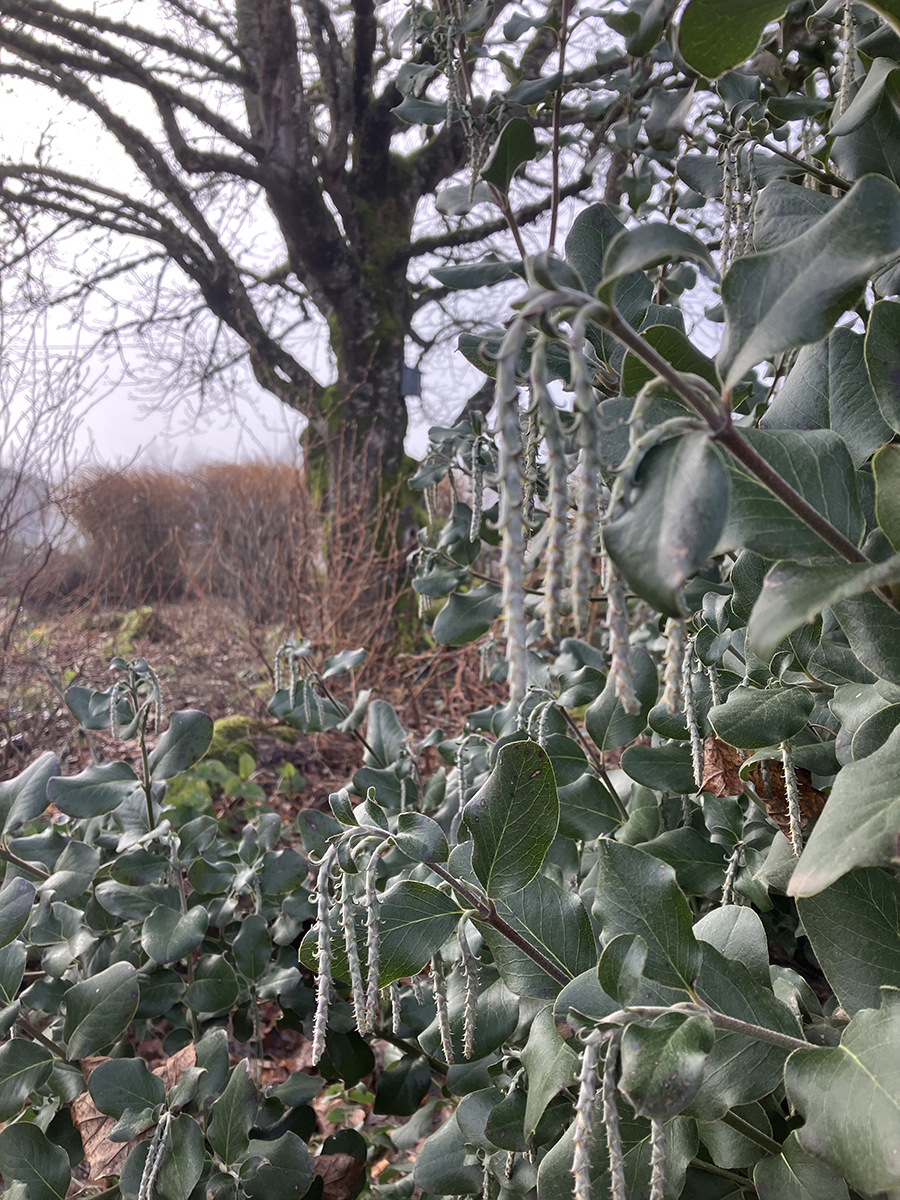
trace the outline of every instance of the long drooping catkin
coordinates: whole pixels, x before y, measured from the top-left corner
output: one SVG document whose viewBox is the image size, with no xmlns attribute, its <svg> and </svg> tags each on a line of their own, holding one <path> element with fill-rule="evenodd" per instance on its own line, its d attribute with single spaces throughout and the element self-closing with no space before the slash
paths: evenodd
<svg viewBox="0 0 900 1200">
<path fill-rule="evenodd" d="M 511 703 L 518 704 L 524 698 L 527 684 L 526 620 L 524 582 L 525 529 L 523 517 L 522 452 L 516 373 L 518 358 L 526 340 L 527 326 L 518 318 L 511 324 L 500 349 L 497 365 L 497 430 L 499 445 L 499 485 L 500 491 L 499 526 L 502 536 L 501 570 L 503 585 L 503 610 L 506 628 L 509 693 Z"/>
<path fill-rule="evenodd" d="M 565 566 L 568 525 L 568 486 L 563 434 L 558 411 L 549 392 L 546 355 L 547 338 L 540 334 L 532 351 L 531 368 L 531 383 L 547 453 L 548 494 L 547 498 L 548 524 L 544 556 L 543 597 L 541 607 L 546 637 L 553 642 L 558 641 L 560 634 L 560 622 L 563 594 L 565 590 Z"/>
</svg>

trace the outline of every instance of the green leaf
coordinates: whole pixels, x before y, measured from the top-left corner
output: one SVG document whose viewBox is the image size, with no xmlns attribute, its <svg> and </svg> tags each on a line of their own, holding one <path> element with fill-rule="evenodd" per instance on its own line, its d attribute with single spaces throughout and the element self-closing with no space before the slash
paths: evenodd
<svg viewBox="0 0 900 1200">
<path fill-rule="evenodd" d="M 209 924 L 208 910 L 199 905 L 191 908 L 184 914 L 159 904 L 144 922 L 141 933 L 141 946 L 150 959 L 160 964 L 172 963 L 185 958 L 200 947 Z"/>
<path fill-rule="evenodd" d="M 806 1153 L 794 1133 L 785 1142 L 779 1157 L 769 1157 L 758 1163 L 753 1174 L 753 1181 L 760 1200 L 849 1200 L 849 1194 L 846 1184 L 831 1173 L 822 1161 Z"/>
<path fill-rule="evenodd" d="M 63 813 L 69 816 L 80 819 L 96 817 L 113 811 L 127 799 L 141 789 L 139 778 L 131 766 L 121 761 L 98 765 L 91 765 L 77 775 L 68 777 L 56 776 L 50 780 L 47 786 L 47 795 Z"/>
<path fill-rule="evenodd" d="M 210 955 L 202 956 L 197 966 L 193 982 L 189 984 L 184 997 L 186 1005 L 195 1012 L 214 1013 L 231 1007 L 238 998 L 240 987 L 234 970 L 222 955 Z"/>
<path fill-rule="evenodd" d="M 620 510 L 613 511 L 603 530 L 606 549 L 633 590 L 662 612 L 670 616 L 683 616 L 684 603 L 680 593 L 684 584 L 715 549 L 724 526 L 728 505 L 728 476 L 719 453 L 705 433 L 699 432 L 670 439 L 646 452 L 634 477 L 638 495 Z"/>
<path fill-rule="evenodd" d="M 52 875 L 40 885 L 41 894 L 52 895 L 56 901 L 64 901 L 74 899 L 83 895 L 90 885 L 100 866 L 100 854 L 98 849 L 83 842 L 70 840 L 56 862 Z"/>
<path fill-rule="evenodd" d="M 324 1079 L 299 1072 L 293 1072 L 284 1082 L 270 1087 L 266 1092 L 266 1096 L 273 1096 L 281 1101 L 287 1108 L 298 1107 L 308 1104 L 322 1089 L 324 1085 Z"/>
<path fill-rule="evenodd" d="M 495 583 L 485 583 L 465 593 L 453 592 L 435 619 L 432 631 L 435 640 L 442 645 L 461 646 L 476 640 L 485 634 L 500 614 L 502 597 L 501 590 Z"/>
<path fill-rule="evenodd" d="M 857 545 L 864 533 L 864 521 L 856 486 L 856 473 L 846 447 L 840 438 L 829 430 L 772 430 L 742 430 L 742 437 L 815 509 Z M 728 516 L 715 554 L 748 548 L 769 559 L 801 559 L 810 557 L 833 556 L 834 551 L 734 459 L 729 455 L 726 459 L 730 490 Z"/>
<path fill-rule="evenodd" d="M 597 965 L 598 980 L 603 991 L 624 1007 L 631 1004 L 642 980 L 647 957 L 647 944 L 638 934 L 623 933 L 614 937 L 604 947 Z"/>
<path fill-rule="evenodd" d="M 483 287 L 511 278 L 521 273 L 521 263 L 496 259 L 495 257 L 478 262 L 453 266 L 431 268 L 431 275 L 445 286 L 455 290 L 469 290 Z M 467 186 L 464 190 L 468 192 Z"/>
<path fill-rule="evenodd" d="M 643 271 L 672 261 L 690 261 L 697 265 L 709 279 L 718 280 L 718 270 L 710 252 L 705 245 L 692 235 L 674 226 L 657 222 L 622 231 L 613 239 L 604 257 L 602 281 L 597 296 L 608 301 L 612 300 L 618 281 L 638 270 Z"/>
<path fill-rule="evenodd" d="M 706 1148 L 715 1164 L 728 1169 L 751 1167 L 768 1155 L 768 1151 L 721 1121 L 700 1123 L 698 1129 L 700 1140 Z M 771 1123 L 759 1103 L 737 1106 L 734 1113 L 767 1137 L 772 1135 Z M 738 1196 L 728 1192 L 729 1200 L 738 1200 Z"/>
<path fill-rule="evenodd" d="M 810 836 L 789 884 L 788 893 L 795 897 L 813 896 L 822 891 L 855 867 L 890 865 L 896 853 L 896 842 L 900 827 L 900 781 L 897 770 L 897 755 L 900 750 L 900 729 L 895 729 L 884 745 L 865 759 L 845 765 L 837 777 L 824 810 Z"/>
<path fill-rule="evenodd" d="M 852 738 L 850 746 L 851 758 L 857 760 L 867 757 L 882 746 L 900 722 L 900 704 L 886 706 L 863 722 Z"/>
<path fill-rule="evenodd" d="M 18 1123 L 7 1127 L 0 1134 L 0 1174 L 11 1192 L 13 1184 L 26 1189 L 27 1200 L 65 1200 L 71 1180 L 71 1172 L 67 1153 L 62 1147 L 53 1145 L 35 1124 Z"/>
<path fill-rule="evenodd" d="M 196 859 L 188 870 L 188 879 L 194 891 L 201 895 L 210 896 L 226 892 L 236 876 L 236 868 L 234 863 L 227 861 L 215 862 L 204 857 Z"/>
<path fill-rule="evenodd" d="M 698 1090 L 703 1077 L 706 1059 L 715 1041 L 715 1030 L 709 1018 L 703 1015 L 686 1017 L 671 1012 L 659 1018 L 648 1027 L 631 1024 L 624 1030 L 621 1046 L 622 1066 L 619 1087 L 639 1116 L 666 1121 L 686 1108 Z"/>
<path fill-rule="evenodd" d="M 869 316 L 865 338 L 865 363 L 878 404 L 885 421 L 895 431 L 900 430 L 900 391 L 896 385 L 900 375 L 900 350 L 897 345 L 900 334 L 900 303 L 889 300 L 882 300 L 875 303 Z"/>
<path fill-rule="evenodd" d="M 398 848 L 408 857 L 417 862 L 432 861 L 440 863 L 446 862 L 449 856 L 449 847 L 446 836 L 440 826 L 432 819 L 420 813 L 407 812 L 398 814 L 397 827 L 393 839 Z"/>
<path fill-rule="evenodd" d="M 256 1119 L 257 1109 L 257 1091 L 249 1073 L 249 1066 L 246 1060 L 241 1060 L 234 1069 L 225 1089 L 211 1107 L 207 1138 L 212 1148 L 226 1166 L 233 1166 L 243 1158 L 249 1148 L 249 1132 Z"/>
<path fill-rule="evenodd" d="M 584 716 L 585 727 L 594 744 L 603 752 L 616 750 L 634 741 L 646 729 L 647 717 L 657 699 L 659 686 L 656 668 L 646 651 L 639 647 L 634 647 L 629 652 L 629 663 L 634 681 L 634 686 L 641 708 L 637 714 L 627 714 L 615 694 L 615 681 L 610 673 L 602 693 L 587 709 Z"/>
<path fill-rule="evenodd" d="M 183 1113 L 169 1123 L 167 1149 L 156 1183 L 156 1190 L 168 1200 L 188 1200 L 202 1175 L 207 1159 L 202 1130 L 193 1118 Z"/>
<path fill-rule="evenodd" d="M 727 331 L 718 362 L 726 388 L 733 388 L 746 372 L 765 359 L 796 347 L 819 341 L 826 336 L 842 313 L 855 304 L 868 279 L 900 251 L 900 190 L 884 176 L 872 175 L 861 178 L 834 208 L 800 236 L 774 250 L 737 259 L 721 284 Z"/>
<path fill-rule="evenodd" d="M 748 0 L 737 5 L 731 0 L 690 0 L 680 22 L 678 33 L 678 47 L 682 56 L 692 69 L 707 79 L 715 79 L 744 62 L 754 54 L 766 25 L 783 17 L 788 7 L 786 0 Z"/>
<path fill-rule="evenodd" d="M 577 272 L 583 281 L 587 292 L 594 294 L 603 276 L 603 262 L 607 250 L 617 235 L 624 231 L 625 227 L 611 206 L 601 203 L 589 206 L 576 216 L 565 242 L 566 260 Z M 626 278 L 620 278 L 616 291 L 617 305 L 627 319 L 633 319 L 646 308 L 652 295 L 652 285 L 642 271 L 636 271 Z"/>
<path fill-rule="evenodd" d="M 473 868 L 487 895 L 493 899 L 506 897 L 524 887 L 537 873 L 556 834 L 559 822 L 559 806 L 556 786 L 550 761 L 544 750 L 534 742 L 515 742 L 503 746 L 498 753 L 495 766 L 486 782 L 465 806 L 464 819 L 473 839 Z"/>
<path fill-rule="evenodd" d="M 334 678 L 344 675 L 362 665 L 368 657 L 368 651 L 361 647 L 354 650 L 345 650 L 326 658 L 321 674 L 322 679 Z"/>
<path fill-rule="evenodd" d="M 552 1006 L 548 1005 L 540 1010 L 532 1022 L 527 1041 L 522 1052 L 522 1063 L 527 1073 L 528 1082 L 524 1124 L 525 1139 L 529 1142 L 547 1106 L 560 1090 L 573 1084 L 579 1069 L 579 1058 L 576 1052 L 563 1040 L 554 1023 Z"/>
<path fill-rule="evenodd" d="M 554 1019 L 557 1025 L 567 1024 L 571 1029 L 576 1030 L 591 1022 L 597 1022 L 619 1010 L 621 1006 L 601 989 L 598 979 L 596 966 L 583 973 L 562 989 L 554 1005 Z"/>
<path fill-rule="evenodd" d="M 512 88 L 506 95 L 505 99 L 507 103 L 516 103 L 527 107 L 538 103 L 551 93 L 557 90 L 562 82 L 562 74 L 557 72 L 548 76 L 544 76 L 534 79 L 527 79 Z"/>
<path fill-rule="evenodd" d="M 860 869 L 846 875 L 815 896 L 800 898 L 797 903 L 798 912 L 819 964 L 845 1011 L 853 1015 L 863 1008 L 876 1008 L 880 1001 L 879 989 L 883 986 L 900 987 L 900 883 L 887 871 L 876 869 Z"/>
<path fill-rule="evenodd" d="M 414 1170 L 415 1185 L 424 1192 L 437 1196 L 478 1194 L 482 1190 L 483 1172 L 481 1165 L 473 1161 L 468 1153 L 464 1136 L 454 1115 L 444 1122 L 439 1129 L 425 1140 L 416 1158 Z"/>
<path fill-rule="evenodd" d="M 251 1156 L 259 1156 L 262 1160 L 254 1173 L 248 1176 L 242 1176 L 242 1189 L 251 1200 L 298 1200 L 305 1195 L 316 1175 L 315 1162 L 307 1146 L 296 1133 L 288 1131 L 275 1141 L 252 1140 L 248 1149 Z"/>
<path fill-rule="evenodd" d="M 576 841 L 592 841 L 600 836 L 610 834 L 621 824 L 621 818 L 610 794 L 594 775 L 583 775 L 576 782 L 558 790 L 560 813 L 559 834 Z"/>
<path fill-rule="evenodd" d="M 246 980 L 257 980 L 263 974 L 270 960 L 272 949 L 272 942 L 268 929 L 266 918 L 260 914 L 250 914 L 243 919 L 240 931 L 234 941 L 233 950 L 236 966 Z"/>
<path fill-rule="evenodd" d="M 786 179 L 775 179 L 765 187 L 759 196 L 754 214 L 753 229 L 753 239 L 755 250 L 760 252 L 772 249 L 792 241 L 810 228 L 824 215 L 832 210 L 840 202 L 837 198 L 827 193 L 818 192 L 797 183 L 790 182 Z M 861 341 L 860 335 L 853 335 Z"/>
<path fill-rule="evenodd" d="M 0 1048 L 0 1121 L 7 1121 L 18 1114 L 32 1091 L 42 1086 L 50 1076 L 54 1058 L 43 1046 L 20 1037 L 6 1041 Z"/>
<path fill-rule="evenodd" d="M 894 550 L 900 550 L 900 446 L 890 444 L 882 447 L 872 460 L 872 468 L 875 479 L 875 511 L 878 524 Z"/>
<path fill-rule="evenodd" d="M 514 117 L 505 124 L 480 174 L 482 179 L 503 194 L 508 193 L 511 182 L 517 170 L 536 156 L 538 147 L 534 132 L 530 122 L 522 118 Z"/>
<path fill-rule="evenodd" d="M 441 125 L 447 117 L 447 104 L 417 98 L 409 95 L 404 97 L 403 101 L 391 110 L 394 115 L 407 124 Z"/>
<path fill-rule="evenodd" d="M 35 896 L 35 888 L 33 883 L 21 877 L 14 877 L 0 889 L 0 947 L 4 947 L 15 940 L 27 922 L 32 909 Z"/>
<path fill-rule="evenodd" d="M 697 374 L 718 390 L 720 384 L 714 362 L 699 351 L 681 330 L 670 324 L 658 324 L 640 329 L 642 339 L 655 350 L 679 372 Z M 623 361 L 621 375 L 621 389 L 624 396 L 636 396 L 643 386 L 655 378 L 653 370 L 629 350 Z M 676 400 L 675 392 L 664 387 L 653 393 Z"/>
<path fill-rule="evenodd" d="M 588 914 L 580 897 L 576 894 L 565 890 L 547 876 L 539 874 L 525 887 L 495 904 L 498 914 L 569 977 L 574 978 L 596 962 L 596 943 Z M 476 921 L 478 929 L 491 951 L 495 963 L 507 987 L 517 995 L 548 999 L 557 996 L 561 985 L 546 973 L 526 954 L 490 925 Z"/>
<path fill-rule="evenodd" d="M 814 620 L 818 614 L 842 600 L 900 580 L 900 554 L 882 563 L 835 563 L 822 567 L 801 565 L 789 562 L 778 562 L 766 575 L 761 593 L 748 622 L 748 637 L 753 650 L 763 661 L 768 662 L 777 648 L 795 629 Z"/>
<path fill-rule="evenodd" d="M 855 597 L 848 597 L 832 605 L 832 610 L 857 659 L 874 674 L 893 683 L 900 683 L 900 614 L 873 593 L 869 592 Z"/>
<path fill-rule="evenodd" d="M 70 1061 L 87 1057 L 113 1042 L 125 1031 L 133 1018 L 138 1005 L 139 991 L 137 972 L 130 963 L 120 962 L 69 988 L 65 995 L 66 1011 L 63 1032 Z"/>
<path fill-rule="evenodd" d="M 649 840 L 640 839 L 641 849 L 671 866 L 674 870 L 679 887 L 688 895 L 705 896 L 718 891 L 723 886 L 726 867 L 726 857 L 722 847 L 712 842 L 692 828 L 688 826 L 665 831 Z"/>
<path fill-rule="evenodd" d="M 559 733 L 552 733 L 546 737 L 544 747 L 550 758 L 558 789 L 567 786 L 577 781 L 590 769 L 590 764 L 584 751 L 574 739 Z"/>
<path fill-rule="evenodd" d="M 766 429 L 802 429 L 829 428 L 842 437 L 857 469 L 893 435 L 885 421 L 869 380 L 863 355 L 863 336 L 845 328 L 837 328 L 825 341 L 802 348 L 782 387 L 760 421 L 760 427 Z M 809 196 L 818 194 L 804 188 L 798 190 Z"/>
<path fill-rule="evenodd" d="M 646 976 L 666 986 L 686 990 L 691 988 L 701 962 L 701 949 L 692 932 L 692 916 L 686 900 L 676 883 L 674 870 L 637 848 L 603 839 L 598 844 L 597 874 L 593 913 L 602 926 L 604 941 L 608 942 L 619 933 L 638 934 L 647 945 Z"/>
<path fill-rule="evenodd" d="M 364 762 L 371 766 L 386 766 L 397 761 L 405 750 L 406 742 L 406 734 L 392 706 L 384 700 L 375 700 L 370 705 L 367 719 L 366 740 L 381 761 L 377 763 L 367 749 L 364 755 Z"/>
<path fill-rule="evenodd" d="M 95 1067 L 88 1080 L 88 1088 L 95 1107 L 105 1115 L 120 1119 L 128 1109 L 137 1112 L 163 1104 L 166 1098 L 166 1089 L 163 1080 L 149 1071 L 145 1061 L 140 1058 L 128 1059 L 107 1059 Z"/>
<path fill-rule="evenodd" d="M 153 781 L 167 780 L 191 767 L 205 755 L 209 748 L 213 735 L 213 721 L 205 713 L 195 710 L 184 710 L 171 713 L 168 727 L 159 740 L 149 759 L 149 767 Z"/>
<path fill-rule="evenodd" d="M 742 964 L 762 987 L 770 989 L 771 983 L 768 942 L 765 928 L 756 912 L 746 906 L 728 905 L 710 911 L 693 925 L 695 936 L 704 943 L 714 946 L 725 958 Z"/>
<path fill-rule="evenodd" d="M 675 792 L 681 794 L 692 794 L 696 791 L 690 747 L 675 743 L 659 746 L 629 746 L 621 757 L 621 767 L 632 780 L 654 790 Z"/>
<path fill-rule="evenodd" d="M 839 1047 L 798 1050 L 791 1055 L 785 1067 L 785 1083 L 789 1101 L 806 1123 L 795 1133 L 803 1149 L 818 1158 L 853 1187 L 867 1193 L 891 1192 L 900 1186 L 900 1163 L 895 1149 L 900 1143 L 900 990 L 883 989 L 880 1009 L 866 1009 L 856 1015 L 844 1031 Z"/>
<path fill-rule="evenodd" d="M 22 982 L 27 958 L 27 949 L 22 941 L 14 941 L 0 948 L 0 1006 L 6 1006 L 12 1003 Z"/>
<path fill-rule="evenodd" d="M 431 885 L 411 880 L 401 880 L 386 891 L 381 901 L 380 920 L 380 985 L 384 987 L 395 980 L 417 974 L 454 931 L 462 911 L 454 899 Z"/>
<path fill-rule="evenodd" d="M 787 1050 L 740 1034 L 718 1030 L 713 1048 L 709 1054 L 701 1084 L 687 1112 L 701 1121 L 718 1120 L 732 1107 L 761 1099 L 779 1085 Z M 735 1018 L 795 1037 L 801 1036 L 799 1022 L 789 1007 L 775 996 L 769 981 L 760 982 L 752 966 L 725 955 L 709 942 L 702 942 L 702 964 L 696 983 L 696 994 L 708 1005 Z M 739 942 L 729 947 L 730 953 L 740 954 Z"/>
<path fill-rule="evenodd" d="M 379 1073 L 372 1110 L 379 1114 L 410 1117 L 416 1113 L 430 1090 L 432 1081 L 430 1068 L 424 1057 L 409 1054 L 391 1064 Z"/>
<path fill-rule="evenodd" d="M 465 216 L 481 203 L 490 202 L 493 198 L 486 183 L 479 183 L 470 191 L 469 183 L 445 187 L 435 194 L 435 207 L 438 212 L 447 216 Z M 451 283 L 449 286 L 482 286 L 479 284 L 469 284 L 455 285 Z M 464 271 L 466 267 L 452 268 L 444 268 L 449 271 L 459 270 Z"/>
<path fill-rule="evenodd" d="M 792 738 L 806 726 L 815 703 L 814 695 L 804 688 L 774 684 L 765 689 L 754 688 L 742 685 L 732 691 L 724 703 L 711 707 L 708 718 L 718 738 L 732 746 L 753 750 Z"/>
<path fill-rule="evenodd" d="M 9 833 L 44 813 L 48 803 L 47 790 L 49 781 L 59 774 L 60 767 L 57 756 L 47 750 L 39 758 L 13 779 L 0 782 L 0 832 Z"/>
</svg>

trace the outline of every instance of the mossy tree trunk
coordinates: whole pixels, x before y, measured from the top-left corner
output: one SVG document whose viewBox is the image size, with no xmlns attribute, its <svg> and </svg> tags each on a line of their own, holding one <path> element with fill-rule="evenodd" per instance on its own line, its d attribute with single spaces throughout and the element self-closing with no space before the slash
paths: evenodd
<svg viewBox="0 0 900 1200">
<path fill-rule="evenodd" d="M 348 488 L 364 503 L 374 494 L 373 478 L 398 479 L 408 416 L 401 388 L 405 346 L 416 311 L 442 294 L 441 288 L 411 283 L 415 259 L 464 243 L 472 245 L 506 228 L 496 211 L 478 227 L 451 228 L 411 241 L 419 202 L 464 165 L 468 151 L 459 121 L 413 132 L 393 112 L 403 100 L 383 51 L 389 33 L 373 0 L 237 0 L 233 17 L 220 7 L 160 5 L 159 18 L 117 19 L 84 7 L 69 12 L 52 0 L 0 0 L 0 42 L 8 81 L 46 88 L 96 121 L 100 142 L 115 153 L 93 155 L 82 176 L 51 160 L 55 147 L 48 143 L 38 161 L 5 164 L 0 187 L 0 208 L 12 230 L 8 261 L 21 263 L 55 237 L 76 228 L 102 231 L 109 240 L 109 257 L 96 263 L 92 278 L 79 263 L 69 295 L 87 296 L 109 278 L 138 280 L 133 294 L 150 296 L 144 327 L 163 318 L 170 337 L 179 328 L 191 340 L 198 311 L 212 318 L 223 361 L 232 362 L 245 353 L 258 383 L 308 420 L 311 444 L 328 489 L 340 465 Z M 313 306 L 326 320 L 338 378 L 325 386 L 299 361 L 288 329 Z M 554 47 L 554 38 L 540 29 L 522 55 L 522 77 L 537 78 Z M 252 207 L 262 197 L 276 223 L 267 263 L 261 268 Z M 159 310 L 159 296 L 168 294 L 173 264 L 188 284 L 175 316 Z M 456 49 L 476 70 L 483 29 L 472 35 L 471 55 L 461 34 Z M 158 294 L 147 283 L 151 270 L 169 271 Z M 549 197 L 519 215 L 532 220 L 550 204 Z M 245 206 L 247 237 L 235 219 L 233 204 Z M 500 0 L 486 19 L 489 28 L 505 9 Z M 122 153 L 132 163 L 133 179 L 121 171 Z M 432 51 L 423 45 L 416 53 L 424 65 Z M 220 364 L 210 359 L 206 377 L 214 377 Z M 109 336 L 117 335 L 114 300 Z M 198 358 L 191 343 L 184 362 Z M 591 183 L 586 172 L 573 190 Z"/>
</svg>

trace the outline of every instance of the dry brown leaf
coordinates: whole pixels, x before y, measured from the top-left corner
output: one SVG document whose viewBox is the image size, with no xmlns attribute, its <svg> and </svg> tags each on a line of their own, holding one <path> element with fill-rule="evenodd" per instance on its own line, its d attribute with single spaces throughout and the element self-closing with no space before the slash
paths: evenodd
<svg viewBox="0 0 900 1200">
<path fill-rule="evenodd" d="M 770 759 L 767 763 L 768 782 L 760 764 L 754 766 L 749 775 L 758 795 L 765 805 L 768 816 L 790 841 L 791 837 L 783 765 L 779 762 Z M 808 820 L 819 818 L 827 798 L 812 785 L 810 772 L 799 767 L 796 771 L 801 819 L 801 828 L 805 828 Z"/>
<path fill-rule="evenodd" d="M 152 1073 L 162 1079 L 168 1091 L 181 1080 L 185 1070 L 196 1065 L 196 1055 L 194 1043 L 192 1041 L 175 1054 L 168 1058 L 159 1066 L 153 1069 Z"/>
<path fill-rule="evenodd" d="M 88 1091 L 74 1098 L 71 1107 L 73 1121 L 81 1136 L 85 1158 L 89 1167 L 89 1175 L 83 1182 L 92 1183 L 119 1176 L 129 1154 L 140 1139 L 127 1143 L 113 1143 L 108 1140 L 108 1134 L 117 1123 L 115 1118 L 104 1115 L 97 1110 Z"/>
<path fill-rule="evenodd" d="M 744 782 L 739 773 L 744 759 L 742 752 L 711 735 L 703 743 L 703 777 L 700 792 L 708 792 L 718 797 L 740 796 L 744 790 Z"/>
<path fill-rule="evenodd" d="M 320 1156 L 315 1160 L 317 1174 L 322 1177 L 324 1186 L 321 1200 L 347 1200 L 352 1193 L 361 1173 L 365 1170 L 365 1163 L 359 1162 L 350 1155 L 341 1153 Z"/>
</svg>

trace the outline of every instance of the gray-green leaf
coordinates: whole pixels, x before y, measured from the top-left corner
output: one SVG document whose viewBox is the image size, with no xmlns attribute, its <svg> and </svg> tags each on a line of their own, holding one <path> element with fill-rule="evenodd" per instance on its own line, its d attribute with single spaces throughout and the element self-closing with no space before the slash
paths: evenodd
<svg viewBox="0 0 900 1200">
<path fill-rule="evenodd" d="M 880 175 L 868 175 L 857 181 L 839 204 L 798 237 L 776 249 L 738 259 L 724 277 L 722 291 L 726 320 L 726 336 L 718 362 L 727 388 L 733 388 L 747 371 L 770 356 L 823 339 L 846 308 L 853 306 L 869 278 L 900 252 L 900 191 L 891 181 Z"/>
<path fill-rule="evenodd" d="M 880 1009 L 866 1009 L 856 1015 L 844 1031 L 839 1047 L 798 1050 L 789 1057 L 785 1069 L 785 1083 L 789 1100 L 806 1122 L 796 1133 L 801 1146 L 856 1188 L 867 1193 L 892 1192 L 900 1186 L 900 1161 L 896 1152 L 900 1142 L 900 990 L 885 988 Z"/>
<path fill-rule="evenodd" d="M 65 1200 L 71 1178 L 68 1155 L 62 1147 L 54 1145 L 34 1123 L 18 1123 L 7 1127 L 0 1134 L 0 1173 L 9 1189 L 13 1183 L 25 1187 L 28 1200 Z"/>
<path fill-rule="evenodd" d="M 226 1087 L 211 1109 L 207 1137 L 214 1151 L 226 1166 L 231 1166 L 239 1162 L 246 1154 L 249 1144 L 249 1131 L 255 1121 L 257 1110 L 257 1097 L 256 1088 L 250 1076 L 247 1060 L 241 1060 L 234 1069 Z"/>
<path fill-rule="evenodd" d="M 75 1060 L 92 1054 L 116 1040 L 127 1028 L 133 1018 L 138 1005 L 139 987 L 137 972 L 131 964 L 123 962 L 113 965 L 68 989 L 65 995 L 66 1014 L 62 1033 L 67 1045 L 69 1059 Z"/>
<path fill-rule="evenodd" d="M 559 820 L 559 803 L 550 758 L 536 742 L 512 742 L 500 748 L 494 768 L 486 782 L 465 806 L 464 818 L 473 840 L 473 870 L 490 898 L 506 897 L 524 887 L 537 873 L 557 831 Z"/>
<path fill-rule="evenodd" d="M 7 1121 L 18 1113 L 33 1090 L 42 1086 L 49 1077 L 53 1063 L 52 1055 L 43 1046 L 20 1037 L 6 1041 L 0 1048 L 0 1121 Z"/>
<path fill-rule="evenodd" d="M 184 914 L 159 904 L 145 921 L 141 933 L 141 945 L 147 955 L 157 963 L 164 964 L 181 960 L 200 947 L 209 923 L 209 915 L 205 908 L 199 905 L 190 909 Z"/>
<path fill-rule="evenodd" d="M 800 898 L 797 903 L 799 916 L 820 965 L 845 1011 L 853 1015 L 863 1008 L 874 1008 L 879 1005 L 881 986 L 900 987 L 900 883 L 888 871 L 869 868 L 849 873 L 815 896 Z"/>
<path fill-rule="evenodd" d="M 697 1091 L 702 1081 L 706 1059 L 715 1041 L 715 1030 L 709 1018 L 703 1015 L 685 1016 L 671 1013 L 657 1019 L 648 1028 L 633 1024 L 626 1027 L 621 1043 L 622 1071 L 619 1087 L 639 1116 L 665 1121 L 685 1109 Z"/>
<path fill-rule="evenodd" d="M 725 523 L 728 506 L 728 477 L 719 452 L 704 433 L 697 432 L 671 439 L 651 449 L 642 459 L 635 478 L 638 494 L 621 512 L 614 512 L 604 531 L 604 544 L 630 586 L 658 610 L 670 616 L 683 616 L 682 585 L 714 551 Z"/>
<path fill-rule="evenodd" d="M 619 933 L 637 933 L 648 946 L 645 973 L 650 979 L 669 987 L 690 990 L 700 966 L 702 951 L 692 932 L 692 916 L 686 900 L 677 885 L 672 868 L 634 847 L 603 839 L 598 845 L 597 876 L 593 912 L 603 929 L 604 940 L 608 942 Z"/>
<path fill-rule="evenodd" d="M 860 761 L 847 764 L 838 775 L 822 814 L 818 820 L 793 874 L 787 891 L 795 897 L 815 896 L 855 867 L 889 865 L 896 853 L 896 842 L 900 829 L 900 780 L 897 769 L 900 735 L 899 727 L 891 735 L 882 747 Z"/>
</svg>

